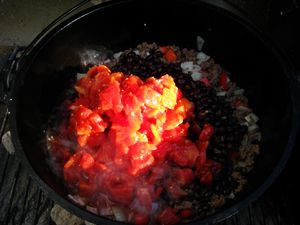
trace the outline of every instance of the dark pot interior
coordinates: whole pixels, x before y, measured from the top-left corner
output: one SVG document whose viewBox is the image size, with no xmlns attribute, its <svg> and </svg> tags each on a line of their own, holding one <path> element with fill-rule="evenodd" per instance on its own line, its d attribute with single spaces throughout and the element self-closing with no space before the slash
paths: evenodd
<svg viewBox="0 0 300 225">
<path fill-rule="evenodd" d="M 108 4 L 104 7 L 95 7 L 83 13 L 84 16 L 70 24 L 65 23 L 63 29 L 61 25 L 34 47 L 18 75 L 16 90 L 16 130 L 20 143 L 30 165 L 39 178 L 54 190 L 51 195 L 59 194 L 53 198 L 82 216 L 93 221 L 104 222 L 100 217 L 90 217 L 76 206 L 66 202 L 67 198 L 67 191 L 48 166 L 44 152 L 46 140 L 45 131 L 47 120 L 63 91 L 69 86 L 77 71 L 83 67 L 80 56 L 85 49 L 99 49 L 103 46 L 114 51 L 127 49 L 145 41 L 161 44 L 174 44 L 183 47 L 196 48 L 196 36 L 199 35 L 206 40 L 204 51 L 231 73 L 232 80 L 236 81 L 239 86 L 245 89 L 251 107 L 259 117 L 263 136 L 260 155 L 257 159 L 254 170 L 249 176 L 249 182 L 243 194 L 221 210 L 233 205 L 258 190 L 271 174 L 286 150 L 291 127 L 293 105 L 291 101 L 287 76 L 283 69 L 283 65 L 271 49 L 253 32 L 224 10 L 208 6 L 198 1 L 185 1 L 175 0 L 171 4 L 161 1 L 150 1 L 146 3 L 139 1 L 133 1 L 120 4 Z"/>
</svg>

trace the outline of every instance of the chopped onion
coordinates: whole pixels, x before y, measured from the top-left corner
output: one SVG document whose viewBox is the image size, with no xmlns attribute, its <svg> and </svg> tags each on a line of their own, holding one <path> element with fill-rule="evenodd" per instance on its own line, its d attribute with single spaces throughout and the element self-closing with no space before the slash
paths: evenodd
<svg viewBox="0 0 300 225">
<path fill-rule="evenodd" d="M 113 56 L 114 58 L 118 60 L 119 58 L 123 52 L 117 52 L 119 53 L 115 53 Z"/>
<path fill-rule="evenodd" d="M 197 36 L 197 41 L 196 39 L 197 43 L 197 50 L 200 51 L 201 51 L 205 42 L 206 41 L 202 38 L 203 37 Z"/>
<path fill-rule="evenodd" d="M 249 132 L 253 132 L 257 130 L 258 130 L 259 127 L 255 124 L 254 124 L 250 126 L 249 125 L 248 130 Z"/>
<path fill-rule="evenodd" d="M 237 165 L 239 167 L 246 167 L 246 163 L 245 162 L 239 161 Z"/>
<path fill-rule="evenodd" d="M 69 194 L 68 197 L 69 198 L 74 202 L 82 206 L 85 206 L 86 204 L 83 199 L 79 196 L 75 195 L 75 196 Z"/>
<path fill-rule="evenodd" d="M 248 127 L 251 125 L 247 122 L 243 122 L 241 123 L 240 124 L 240 125 L 244 125 Z"/>
<path fill-rule="evenodd" d="M 112 206 L 112 210 L 116 220 L 121 222 L 125 222 L 126 221 L 126 217 L 123 211 L 120 207 L 114 206 Z"/>
<path fill-rule="evenodd" d="M 152 213 L 155 213 L 159 208 L 159 204 L 155 202 L 153 202 L 152 205 Z"/>
<path fill-rule="evenodd" d="M 261 141 L 262 136 L 261 132 L 256 132 L 256 133 L 249 135 L 250 142 L 251 141 L 255 141 L 253 140 Z"/>
<path fill-rule="evenodd" d="M 111 62 L 111 60 L 109 59 L 106 60 L 102 63 L 107 64 Z"/>
<path fill-rule="evenodd" d="M 199 65 L 195 64 L 194 63 L 192 71 L 194 72 L 198 72 L 202 69 L 201 68 Z"/>
<path fill-rule="evenodd" d="M 78 80 L 79 80 L 87 75 L 83 73 L 77 73 L 76 78 Z"/>
<path fill-rule="evenodd" d="M 188 72 L 193 70 L 193 62 L 191 61 L 188 61 L 181 63 L 181 65 L 180 65 L 182 69 L 184 72 Z"/>
<path fill-rule="evenodd" d="M 234 199 L 235 197 L 235 195 L 232 191 L 228 196 L 229 199 Z"/>
<path fill-rule="evenodd" d="M 198 52 L 197 55 L 197 64 L 199 64 L 199 65 L 203 62 L 207 61 L 210 57 L 204 53 L 202 52 Z"/>
<path fill-rule="evenodd" d="M 227 92 L 225 91 L 220 91 L 215 94 L 220 97 L 225 96 L 226 96 Z"/>
<path fill-rule="evenodd" d="M 97 208 L 92 207 L 88 206 L 86 206 L 87 211 L 92 212 L 90 213 L 98 214 L 98 212 Z"/>
<path fill-rule="evenodd" d="M 140 55 L 140 51 L 136 49 L 135 51 L 134 49 L 134 52 L 136 55 Z"/>
<path fill-rule="evenodd" d="M 249 112 L 249 114 L 252 110 L 249 108 L 245 106 L 238 106 L 236 109 L 243 112 Z"/>
<path fill-rule="evenodd" d="M 244 89 L 236 89 L 235 91 L 234 89 L 234 94 L 235 96 L 239 95 L 243 95 L 244 93 Z"/>
<path fill-rule="evenodd" d="M 199 81 L 202 77 L 203 75 L 199 72 L 193 72 L 191 75 L 192 79 L 195 81 Z"/>
<path fill-rule="evenodd" d="M 260 119 L 253 113 L 251 113 L 249 114 L 245 117 L 245 119 L 249 124 L 254 124 Z"/>
<path fill-rule="evenodd" d="M 114 215 L 112 209 L 109 207 L 105 208 L 100 208 L 99 210 L 99 214 L 102 216 L 110 216 Z"/>
</svg>

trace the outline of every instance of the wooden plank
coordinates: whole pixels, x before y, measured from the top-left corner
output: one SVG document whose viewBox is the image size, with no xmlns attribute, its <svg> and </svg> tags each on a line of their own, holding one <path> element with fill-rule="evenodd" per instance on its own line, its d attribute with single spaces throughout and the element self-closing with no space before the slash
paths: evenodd
<svg viewBox="0 0 300 225">
<path fill-rule="evenodd" d="M 4 177 L 2 185 L 0 188 L 0 224 L 4 224 L 6 225 L 6 221 L 9 215 L 8 213 L 10 209 L 12 203 L 12 199 L 14 191 L 16 184 L 16 179 L 18 175 L 20 169 L 20 165 L 18 160 L 14 157 L 13 156 L 9 156 L 8 161 L 9 169 L 6 169 L 5 174 L 4 172 Z"/>
<path fill-rule="evenodd" d="M 8 211 L 9 216 L 7 220 L 9 222 L 6 224 L 10 225 L 21 224 L 23 217 L 24 206 L 26 201 L 27 193 L 27 189 L 29 182 L 28 175 L 26 171 L 21 165 L 21 168 L 18 176 L 16 180 L 16 187 L 14 190 L 11 206 L 9 212 Z"/>
<path fill-rule="evenodd" d="M 27 198 L 24 207 L 24 214 L 23 219 L 21 223 L 23 225 L 35 225 L 37 211 L 38 207 L 39 197 L 39 189 L 35 183 L 33 182 L 31 178 L 29 178 L 29 182 L 30 182 L 28 187 Z"/>
<path fill-rule="evenodd" d="M 50 214 L 53 204 L 52 200 L 41 190 L 40 191 L 40 197 L 38 205 L 37 213 L 36 224 L 41 225 L 48 225 L 50 221 Z"/>
<path fill-rule="evenodd" d="M 0 161 L 1 159 L 0 168 L 0 188 L 1 188 L 4 181 L 5 174 L 4 174 L 6 170 L 8 163 L 8 155 L 9 155 L 1 143 L 0 148 Z"/>
<path fill-rule="evenodd" d="M 254 202 L 248 207 L 250 218 L 251 216 L 252 224 L 257 225 L 266 225 L 263 214 L 262 210 L 260 206 L 260 203 L 257 201 Z"/>
</svg>

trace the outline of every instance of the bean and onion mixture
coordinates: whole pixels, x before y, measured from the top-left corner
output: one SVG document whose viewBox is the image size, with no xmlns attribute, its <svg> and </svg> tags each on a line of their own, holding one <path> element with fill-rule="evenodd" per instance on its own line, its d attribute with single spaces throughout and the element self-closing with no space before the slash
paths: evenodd
<svg viewBox="0 0 300 225">
<path fill-rule="evenodd" d="M 93 213 L 114 220 L 136 224 L 159 224 L 172 225 L 206 217 L 212 214 L 227 202 L 235 198 L 243 189 L 247 181 L 247 175 L 254 165 L 255 156 L 259 154 L 259 143 L 261 139 L 261 133 L 257 124 L 258 118 L 249 107 L 243 90 L 230 80 L 230 74 L 201 50 L 203 43 L 197 43 L 198 50 L 191 50 L 174 46 L 159 46 L 155 43 L 143 43 L 134 48 L 116 53 L 111 57 L 90 68 L 86 74 L 80 74 L 74 87 L 77 96 L 66 100 L 53 118 L 60 118 L 57 123 L 49 122 L 48 141 L 50 160 L 60 174 L 70 193 L 70 199 Z"/>
</svg>

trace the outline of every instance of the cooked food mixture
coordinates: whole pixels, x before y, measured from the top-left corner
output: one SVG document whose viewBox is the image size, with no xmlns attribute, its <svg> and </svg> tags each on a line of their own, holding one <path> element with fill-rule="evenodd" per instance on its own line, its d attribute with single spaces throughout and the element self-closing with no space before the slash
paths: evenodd
<svg viewBox="0 0 300 225">
<path fill-rule="evenodd" d="M 79 74 L 75 86 L 76 96 L 65 100 L 63 104 L 51 119 L 49 123 L 48 138 L 49 153 L 52 163 L 60 173 L 70 193 L 69 198 L 94 213 L 114 220 L 136 224 L 159 224 L 170 225 L 205 217 L 213 213 L 242 190 L 247 181 L 246 176 L 253 166 L 255 157 L 259 152 L 259 143 L 261 136 L 257 124 L 258 118 L 248 106 L 247 98 L 243 95 L 244 90 L 237 87 L 229 78 L 229 74 L 204 53 L 200 51 L 181 49 L 175 46 L 160 46 L 144 43 L 135 48 L 117 53 L 103 62 L 90 68 L 86 74 Z"/>
</svg>

